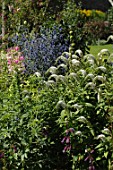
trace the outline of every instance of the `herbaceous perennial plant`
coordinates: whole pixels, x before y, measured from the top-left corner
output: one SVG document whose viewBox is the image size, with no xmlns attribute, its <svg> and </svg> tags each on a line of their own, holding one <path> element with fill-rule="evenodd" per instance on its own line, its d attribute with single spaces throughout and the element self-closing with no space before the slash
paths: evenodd
<svg viewBox="0 0 113 170">
<path fill-rule="evenodd" d="M 91 54 L 83 55 L 82 51 L 76 50 L 74 54 L 70 53 L 72 48 L 70 48 L 69 53 L 64 53 L 56 60 L 62 60 L 62 64 L 58 65 L 55 70 L 55 72 L 50 75 L 47 83 L 51 84 L 52 88 L 57 86 L 58 90 L 61 90 L 61 86 L 64 93 L 59 94 L 59 100 L 56 106 L 56 110 L 58 111 L 60 115 L 56 121 L 61 128 L 65 129 L 64 137 L 62 137 L 61 142 L 65 147 L 61 150 L 65 155 L 66 151 L 68 155 L 72 157 L 72 169 L 75 170 L 75 169 L 80 170 L 89 168 L 89 170 L 102 169 L 106 170 L 107 169 L 109 170 L 113 168 L 112 164 L 113 154 L 112 155 L 113 150 L 112 133 L 113 129 L 112 124 L 112 94 L 113 75 L 112 77 L 113 69 L 112 65 L 113 57 L 112 59 L 113 54 L 110 54 L 108 50 L 106 49 L 101 50 L 97 58 Z M 60 66 L 65 69 L 65 74 L 61 75 L 58 71 Z M 68 56 L 68 59 L 65 58 L 65 55 Z"/>
</svg>

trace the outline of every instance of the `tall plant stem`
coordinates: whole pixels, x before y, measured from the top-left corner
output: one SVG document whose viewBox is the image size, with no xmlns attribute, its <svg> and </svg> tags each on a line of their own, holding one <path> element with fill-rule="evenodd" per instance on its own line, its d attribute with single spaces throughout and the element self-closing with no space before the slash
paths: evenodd
<svg viewBox="0 0 113 170">
<path fill-rule="evenodd" d="M 5 32 L 5 2 L 6 1 L 2 0 L 2 44 L 4 44 L 4 40 Z"/>
</svg>

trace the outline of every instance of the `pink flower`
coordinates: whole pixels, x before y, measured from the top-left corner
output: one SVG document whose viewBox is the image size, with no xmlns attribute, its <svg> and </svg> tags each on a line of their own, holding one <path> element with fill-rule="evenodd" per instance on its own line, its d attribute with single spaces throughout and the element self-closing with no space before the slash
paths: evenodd
<svg viewBox="0 0 113 170">
<path fill-rule="evenodd" d="M 11 60 L 9 58 L 8 60 L 8 65 L 12 64 L 11 63 Z"/>
<path fill-rule="evenodd" d="M 95 167 L 92 165 L 90 165 L 89 168 L 89 170 L 95 170 Z"/>
<path fill-rule="evenodd" d="M 25 60 L 24 59 L 24 56 L 20 56 L 19 59 L 21 61 Z"/>
<path fill-rule="evenodd" d="M 66 151 L 70 151 L 71 149 L 71 145 L 68 145 L 64 147 L 63 152 L 64 154 Z"/>
<path fill-rule="evenodd" d="M 19 60 L 14 60 L 14 63 L 18 64 L 19 62 Z"/>
<path fill-rule="evenodd" d="M 0 153 L 0 158 L 3 158 L 4 157 L 4 153 L 2 153 L 4 152 Z"/>
<path fill-rule="evenodd" d="M 68 136 L 66 140 L 66 143 L 70 143 L 70 137 Z"/>
<path fill-rule="evenodd" d="M 17 47 L 16 45 L 15 50 L 18 51 L 19 49 L 18 45 Z"/>
<path fill-rule="evenodd" d="M 69 130 L 72 134 L 74 132 L 74 128 L 70 128 Z"/>
<path fill-rule="evenodd" d="M 64 137 L 61 142 L 62 143 L 64 143 L 67 138 L 68 137 Z"/>
</svg>

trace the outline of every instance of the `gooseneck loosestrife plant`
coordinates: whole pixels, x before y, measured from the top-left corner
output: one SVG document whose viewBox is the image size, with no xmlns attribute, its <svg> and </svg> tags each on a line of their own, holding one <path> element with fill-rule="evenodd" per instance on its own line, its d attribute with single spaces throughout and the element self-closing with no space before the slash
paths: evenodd
<svg viewBox="0 0 113 170">
<path fill-rule="evenodd" d="M 112 137 L 112 128 L 111 124 L 112 120 L 112 87 L 113 82 L 112 69 L 112 54 L 109 53 L 107 49 L 101 50 L 97 58 L 90 54 L 83 55 L 82 50 L 76 50 L 74 54 L 72 48 L 73 47 L 73 43 L 68 52 L 62 54 L 57 60 L 62 60 L 63 63 L 62 66 L 65 70 L 65 75 L 60 75 L 59 71 L 59 66 L 57 66 L 57 70 L 55 67 L 55 71 L 49 78 L 47 84 L 56 87 L 61 90 L 61 83 L 64 92 L 59 96 L 59 100 L 56 106 L 57 111 L 61 114 L 56 121 L 61 128 L 65 129 L 65 133 L 63 139 L 62 137 L 61 143 L 64 144 L 63 153 L 67 152 L 68 155 L 71 155 L 72 159 L 72 169 L 86 169 L 87 166 L 89 166 L 89 170 L 102 169 L 112 169 L 112 161 L 113 157 L 112 152 L 113 148 Z M 64 59 L 64 55 L 68 56 L 68 61 Z M 67 66 L 70 70 L 66 70 Z"/>
</svg>

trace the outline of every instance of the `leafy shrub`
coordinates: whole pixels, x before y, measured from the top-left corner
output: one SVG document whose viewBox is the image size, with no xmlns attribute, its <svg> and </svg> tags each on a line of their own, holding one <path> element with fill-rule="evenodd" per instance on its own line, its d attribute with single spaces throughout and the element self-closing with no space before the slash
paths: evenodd
<svg viewBox="0 0 113 170">
<path fill-rule="evenodd" d="M 107 38 L 111 33 L 110 23 L 106 21 L 89 21 L 85 23 L 85 28 L 88 32 L 88 34 L 89 36 L 90 34 L 88 43 L 90 44 L 94 43 L 92 44 L 97 44 L 95 43 L 99 40 L 103 40 L 102 39 L 106 40 Z"/>
<path fill-rule="evenodd" d="M 26 25 L 27 29 L 28 27 L 30 31 L 31 30 L 34 28 L 36 28 L 37 31 L 39 27 L 39 26 L 46 18 L 47 13 L 46 12 L 46 2 L 42 1 L 37 2 L 36 0 L 30 1 L 24 0 L 26 1 L 17 0 L 19 1 L 13 1 L 11 0 L 10 2 L 8 1 L 5 2 L 5 16 L 6 28 L 6 32 L 8 35 L 12 35 L 13 33 L 17 31 L 19 32 L 22 25 Z M 28 14 L 29 12 L 29 16 Z"/>
<path fill-rule="evenodd" d="M 89 52 L 89 49 L 87 45 L 88 40 L 88 36 L 87 32 L 84 28 L 84 25 L 86 21 L 86 18 L 84 14 L 82 13 L 81 12 L 81 8 L 80 6 L 76 6 L 75 2 L 72 0 L 70 1 L 69 1 L 64 5 L 64 9 L 61 11 L 60 15 L 60 19 L 63 27 L 65 28 L 66 32 L 68 32 L 72 31 L 72 35 L 70 35 L 70 44 L 73 43 L 73 48 L 74 50 L 81 49 L 85 55 L 86 52 Z"/>
<path fill-rule="evenodd" d="M 108 10 L 107 15 L 107 20 L 110 24 L 111 35 L 112 33 L 113 35 L 113 7 L 112 7 Z"/>
<path fill-rule="evenodd" d="M 113 79 L 112 72 L 113 70 L 111 61 L 113 61 L 112 54 L 110 56 L 109 50 L 103 49 L 98 55 L 97 60 L 92 54 L 88 54 L 80 58 L 77 50 L 73 56 L 69 52 L 67 55 L 69 56 L 68 61 L 64 62 L 69 64 L 71 70 L 68 70 L 68 75 L 61 77 L 61 75 L 56 75 L 54 74 L 49 77 L 49 81 L 53 79 L 53 76 L 56 80 L 56 83 L 65 84 L 65 92 L 59 96 L 60 99 L 57 104 L 57 109 L 60 113 L 60 116 L 57 121 L 60 127 L 64 128 L 64 137 L 61 141 L 64 145 L 63 152 L 69 154 L 72 158 L 73 166 L 72 164 L 72 169 L 80 169 L 78 170 L 87 169 L 88 165 L 90 169 L 112 169 L 112 160 L 113 156 L 112 151 L 113 151 L 112 132 L 113 130 L 111 126 L 112 120 L 112 89 Z M 63 55 L 58 59 L 64 59 Z"/>
<path fill-rule="evenodd" d="M 0 58 L 2 62 L 2 67 L 5 68 L 1 70 L 0 79 L 1 83 L 0 84 L 0 98 L 1 102 L 0 109 L 1 113 L 0 126 L 1 130 L 0 141 L 1 141 L 0 146 L 0 161 L 2 165 L 2 168 L 10 170 L 21 169 L 21 170 L 28 169 L 36 170 L 39 169 L 66 169 L 68 163 L 63 162 L 64 159 L 67 160 L 66 156 L 62 154 L 62 146 L 59 139 L 62 129 L 56 124 L 56 117 L 58 116 L 57 112 L 54 112 L 56 103 L 58 102 L 59 91 L 53 88 L 47 86 L 41 77 L 37 77 L 38 74 L 32 75 L 25 77 L 26 76 L 17 72 L 11 75 L 8 74 L 7 62 L 4 54 L 1 55 L 4 56 L 4 59 Z M 6 67 L 4 66 L 6 61 Z"/>
<path fill-rule="evenodd" d="M 113 24 L 113 7 L 111 7 L 107 12 L 107 19 L 111 24 L 112 26 Z"/>
</svg>

